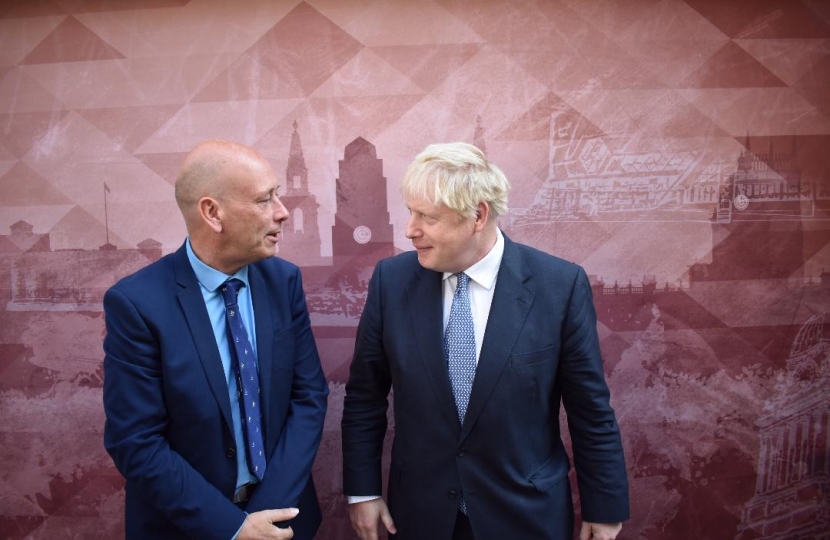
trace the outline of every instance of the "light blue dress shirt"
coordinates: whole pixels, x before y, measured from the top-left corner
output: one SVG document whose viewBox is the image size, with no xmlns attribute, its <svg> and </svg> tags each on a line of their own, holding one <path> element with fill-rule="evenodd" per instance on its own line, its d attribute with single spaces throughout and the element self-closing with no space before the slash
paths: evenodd
<svg viewBox="0 0 830 540">
<path fill-rule="evenodd" d="M 230 278 L 240 279 L 246 286 L 241 289 L 238 299 L 239 310 L 251 341 L 254 353 L 257 351 L 255 324 L 248 274 L 248 266 L 244 267 L 231 276 L 210 267 L 203 263 L 194 253 L 188 237 L 186 244 L 187 255 L 200 285 L 200 289 L 208 312 L 221 359 L 225 377 L 228 387 L 236 447 L 237 469 L 237 489 L 245 484 L 257 481 L 250 472 L 247 464 L 245 440 L 242 428 L 236 377 L 233 367 L 229 345 L 224 302 L 219 287 Z"/>
</svg>

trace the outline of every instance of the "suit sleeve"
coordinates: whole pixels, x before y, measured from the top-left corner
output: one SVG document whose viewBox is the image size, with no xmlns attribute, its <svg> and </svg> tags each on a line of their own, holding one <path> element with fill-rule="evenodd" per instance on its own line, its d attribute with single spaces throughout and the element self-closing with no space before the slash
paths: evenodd
<svg viewBox="0 0 830 540">
<path fill-rule="evenodd" d="M 563 343 L 559 374 L 563 399 L 567 414 L 579 489 L 583 520 L 598 523 L 616 523 L 629 519 L 629 494 L 624 456 L 619 430 L 610 401 L 610 393 L 605 379 L 596 326 L 597 321 L 589 281 L 583 269 L 579 267 L 572 290 L 563 326 Z"/>
<path fill-rule="evenodd" d="M 287 416 L 275 448 L 268 460 L 265 476 L 246 507 L 247 512 L 284 507 L 297 506 L 311 476 L 312 467 L 321 441 L 327 407 L 328 386 L 321 365 L 312 330 L 300 273 L 296 269 L 296 274 L 289 282 L 294 285 L 289 292 L 295 345 L 295 354 L 290 398 Z"/>
<path fill-rule="evenodd" d="M 389 366 L 383 344 L 383 304 L 380 263 L 376 268 L 370 281 L 367 300 L 359 323 L 349 379 L 347 384 L 341 428 L 342 432 L 344 471 L 344 494 L 351 496 L 376 496 L 382 493 L 382 480 L 381 463 L 383 443 L 387 428 L 388 395 L 392 384 Z"/>
<path fill-rule="evenodd" d="M 104 405 L 106 416 L 104 438 L 105 446 L 119 471 L 135 489 L 180 528 L 195 537 L 213 540 L 227 540 L 236 535 L 246 516 L 176 452 L 171 449 L 165 437 L 169 420 L 164 397 L 162 361 L 157 338 L 132 301 L 118 290 L 110 289 L 103 298 L 107 333 L 104 343 Z"/>
</svg>

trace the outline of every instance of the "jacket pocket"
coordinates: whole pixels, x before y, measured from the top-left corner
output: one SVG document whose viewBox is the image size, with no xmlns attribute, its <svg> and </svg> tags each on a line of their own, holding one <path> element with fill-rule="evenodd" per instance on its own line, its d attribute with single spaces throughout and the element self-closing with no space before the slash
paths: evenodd
<svg viewBox="0 0 830 540">
<path fill-rule="evenodd" d="M 551 360 L 556 356 L 556 348 L 555 344 L 542 349 L 534 351 L 522 353 L 516 353 L 511 355 L 511 363 L 514 368 L 518 367 L 529 366 Z"/>
<path fill-rule="evenodd" d="M 570 465 L 569 460 L 564 453 L 556 453 L 546 462 L 530 476 L 529 481 L 539 492 L 545 492 L 566 478 L 570 469 Z"/>
</svg>

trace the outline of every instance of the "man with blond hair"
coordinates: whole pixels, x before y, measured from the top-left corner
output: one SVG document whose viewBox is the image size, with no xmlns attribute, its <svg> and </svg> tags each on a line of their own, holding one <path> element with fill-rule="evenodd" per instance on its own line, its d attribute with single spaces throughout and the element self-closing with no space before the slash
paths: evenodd
<svg viewBox="0 0 830 540">
<path fill-rule="evenodd" d="M 589 280 L 581 267 L 512 241 L 498 229 L 497 219 L 507 213 L 508 182 L 502 172 L 471 144 L 453 143 L 428 146 L 407 169 L 401 188 L 410 214 L 406 232 L 415 250 L 379 262 L 370 283 L 367 302 L 360 321 L 343 411 L 344 486 L 353 527 L 362 540 L 376 540 L 380 524 L 397 539 L 466 540 L 542 539 L 571 540 L 574 519 L 569 476 L 570 461 L 560 437 L 560 401 L 566 409 L 576 468 L 582 514 L 581 539 L 615 539 L 629 513 L 628 487 L 621 440 L 604 375 Z M 394 389 L 394 438 L 388 488 L 388 506 L 382 497 L 381 463 L 389 390 Z"/>
<path fill-rule="evenodd" d="M 104 371 L 105 446 L 126 481 L 126 540 L 167 540 L 191 538 L 218 540 L 312 539 L 322 519 L 310 471 L 321 439 L 328 391 L 313 338 L 299 268 L 274 256 L 281 228 L 289 214 L 278 198 L 278 182 L 267 162 L 252 148 L 216 139 L 201 143 L 187 156 L 176 179 L 175 194 L 189 234 L 182 247 L 114 285 L 104 297 L 106 327 Z"/>
</svg>

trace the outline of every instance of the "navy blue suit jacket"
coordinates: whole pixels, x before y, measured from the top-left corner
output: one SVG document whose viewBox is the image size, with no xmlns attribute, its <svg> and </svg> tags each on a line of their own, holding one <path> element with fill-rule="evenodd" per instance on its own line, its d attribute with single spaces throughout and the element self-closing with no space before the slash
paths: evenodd
<svg viewBox="0 0 830 540">
<path fill-rule="evenodd" d="M 443 349 L 442 330 L 442 273 L 421 268 L 413 251 L 380 262 L 375 269 L 358 332 L 345 401 L 343 419 L 344 491 L 349 495 L 381 494 L 381 453 L 386 424 L 387 394 L 393 388 L 394 434 L 388 489 L 388 504 L 400 539 L 450 538 L 458 509 L 458 494 L 463 492 L 476 540 L 513 538 L 570 540 L 573 528 L 573 512 L 568 476 L 570 462 L 560 437 L 560 402 L 564 402 L 573 446 L 584 521 L 615 523 L 629 518 L 628 486 L 622 446 L 603 371 L 590 284 L 581 267 L 505 239 L 505 248 L 463 429 L 458 420 Z"/>
<path fill-rule="evenodd" d="M 126 481 L 126 539 L 174 539 L 189 538 L 230 540 L 245 519 L 245 512 L 231 502 L 238 476 L 228 389 L 217 345 L 200 288 L 184 247 L 120 281 L 105 294 L 104 303 L 107 333 L 104 343 L 104 404 L 107 417 L 104 437 L 106 449 Z M 255 319 L 266 449 L 268 453 L 266 473 L 244 510 L 249 511 L 297 506 L 301 513 L 291 523 L 297 539 L 311 539 L 319 526 L 320 512 L 310 470 L 321 439 L 328 391 L 312 333 L 299 270 L 295 265 L 274 257 L 249 266 L 249 279 Z"/>
</svg>

